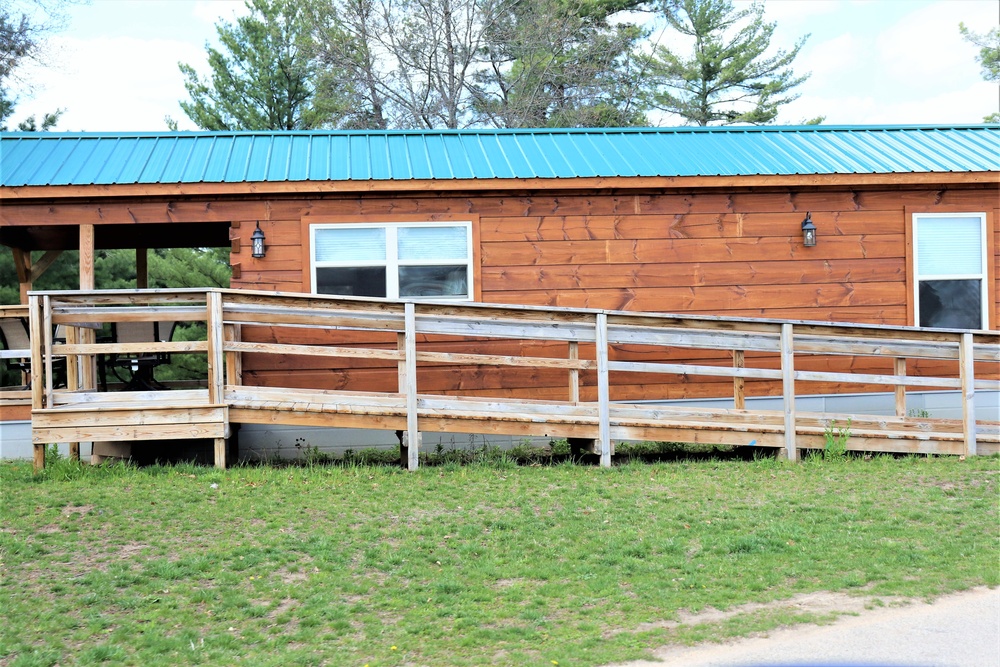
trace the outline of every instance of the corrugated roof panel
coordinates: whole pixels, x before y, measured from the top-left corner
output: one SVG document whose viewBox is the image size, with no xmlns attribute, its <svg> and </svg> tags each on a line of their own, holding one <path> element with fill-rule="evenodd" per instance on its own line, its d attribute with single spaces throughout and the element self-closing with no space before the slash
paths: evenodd
<svg viewBox="0 0 1000 667">
<path fill-rule="evenodd" d="M 162 182 L 162 176 L 171 152 L 176 142 L 176 137 L 168 137 L 159 138 L 152 138 L 143 141 L 149 141 L 152 145 L 152 150 L 149 152 L 140 174 L 136 177 L 135 182 L 140 183 L 151 183 Z"/>
<path fill-rule="evenodd" d="M 814 173 L 853 173 L 863 169 L 870 173 L 884 173 L 886 169 L 885 164 L 877 160 L 877 156 L 871 156 L 857 150 L 857 141 L 849 141 L 845 138 L 835 134 L 816 134 L 807 150 L 813 165 Z M 799 138 L 806 141 L 808 135 L 801 134 Z"/>
<path fill-rule="evenodd" d="M 118 141 L 105 141 L 94 138 L 89 138 L 81 142 L 80 149 L 74 152 L 73 159 L 79 163 L 79 168 L 71 177 L 69 184 L 90 184 L 94 183 L 114 154 Z"/>
<path fill-rule="evenodd" d="M 369 158 L 368 163 L 370 171 L 370 178 L 377 180 L 387 180 L 391 178 L 390 174 L 389 157 L 388 148 L 385 135 L 368 136 L 368 154 Z"/>
<path fill-rule="evenodd" d="M 36 179 L 36 175 L 40 169 L 46 162 L 58 144 L 58 141 L 52 141 L 39 144 L 28 139 L 18 139 L 18 146 L 24 150 L 19 152 L 21 160 L 15 165 L 5 152 L 0 152 L 0 156 L 4 161 L 4 167 L 0 171 L 5 179 L 9 179 L 13 182 L 26 185 L 45 184 L 45 179 Z M 38 146 L 33 150 L 33 146 Z"/>
<path fill-rule="evenodd" d="M 138 143 L 135 138 L 120 138 L 113 141 L 100 141 L 100 143 L 110 145 L 111 149 L 104 162 L 99 167 L 92 179 L 92 184 L 113 184 L 119 182 L 118 179 L 126 167 L 131 161 L 131 155 L 135 150 Z"/>
<path fill-rule="evenodd" d="M 113 146 L 113 142 L 94 139 L 81 139 L 56 173 L 52 178 L 52 185 L 67 185 L 71 183 L 92 183 L 94 178 L 94 172 L 99 171 Z"/>
<path fill-rule="evenodd" d="M 43 163 L 37 165 L 31 177 L 34 182 L 41 182 L 50 183 L 56 178 L 59 171 L 64 162 L 76 147 L 79 142 L 78 138 L 74 137 L 57 141 Z"/>
<path fill-rule="evenodd" d="M 790 135 L 787 140 L 777 139 L 769 135 L 765 137 L 759 150 L 765 154 L 773 154 L 777 156 L 781 163 L 785 165 L 787 170 L 792 173 L 814 173 L 816 162 L 808 148 L 808 144 L 801 141 L 799 135 Z"/>
<path fill-rule="evenodd" d="M 573 178 L 577 172 L 574 166 L 571 165 L 565 154 L 560 149 L 560 143 L 553 134 L 547 133 L 545 134 L 539 134 L 535 136 L 535 142 L 540 152 L 551 169 L 554 176 L 558 178 Z"/>
<path fill-rule="evenodd" d="M 228 164 L 232 157 L 232 153 L 235 142 L 235 138 L 231 136 L 226 135 L 215 137 L 212 143 L 211 151 L 206 160 L 200 181 L 207 182 L 224 182 L 226 179 L 226 172 Z"/>
<path fill-rule="evenodd" d="M 370 162 L 370 153 L 369 138 L 364 135 L 350 135 L 349 140 L 348 169 L 348 180 L 367 180 L 374 179 L 375 175 L 372 172 Z"/>
<path fill-rule="evenodd" d="M 308 168 L 312 146 L 309 137 L 297 134 L 292 136 L 287 163 L 286 174 L 286 179 L 290 181 L 299 181 L 308 180 Z"/>
<path fill-rule="evenodd" d="M 515 178 L 533 178 L 539 176 L 532 169 L 521 147 L 523 143 L 516 136 L 501 133 L 491 134 L 492 140 L 496 142 L 497 150 L 503 157 L 511 172 Z"/>
<path fill-rule="evenodd" d="M 477 140 L 482 153 L 485 164 L 493 178 L 512 178 L 516 177 L 517 173 L 512 167 L 508 156 L 503 149 L 498 140 L 498 135 L 494 134 L 481 134 L 477 136 Z"/>
<path fill-rule="evenodd" d="M 624 175 L 645 175 L 652 176 L 661 175 L 650 161 L 650 158 L 645 155 L 644 150 L 649 150 L 643 136 L 637 136 L 631 141 L 618 140 L 619 134 L 611 135 L 605 134 L 600 137 L 608 148 L 613 148 L 627 164 L 631 165 L 634 170 L 633 174 L 619 171 L 615 172 Z"/>
<path fill-rule="evenodd" d="M 976 135 L 969 134 L 953 136 L 942 130 L 932 130 L 923 134 L 920 138 L 926 150 L 939 157 L 943 166 L 952 171 L 958 171 L 960 166 L 970 170 L 975 164 L 977 155 L 985 150 L 992 150 L 995 154 L 1000 155 L 1000 134 L 992 135 L 985 133 L 980 133 Z M 980 138 L 987 139 L 991 138 L 996 139 L 990 148 L 988 141 L 980 142 Z M 943 156 L 950 156 L 952 163 L 948 164 Z"/>
<path fill-rule="evenodd" d="M 410 161 L 410 152 L 406 141 L 406 137 L 402 135 L 391 135 L 386 137 L 386 145 L 388 153 L 389 167 L 389 177 L 393 179 L 402 180 L 407 180 L 413 178 L 413 171 Z"/>
<path fill-rule="evenodd" d="M 463 145 L 465 152 L 465 159 L 468 165 L 473 178 L 484 179 L 492 179 L 496 178 L 496 174 L 485 151 L 480 136 L 476 135 L 463 136 Z"/>
<path fill-rule="evenodd" d="M 427 161 L 434 179 L 451 179 L 455 177 L 447 154 L 444 150 L 442 140 L 440 134 L 426 135 L 422 137 Z"/>
<path fill-rule="evenodd" d="M 250 152 L 253 144 L 253 135 L 236 135 L 231 150 L 229 163 L 224 176 L 224 182 L 242 182 L 246 180 L 247 174 L 249 167 Z"/>
<path fill-rule="evenodd" d="M 351 180 L 354 178 L 351 168 L 351 152 L 353 139 L 352 135 L 341 134 L 332 136 L 330 149 L 328 170 L 330 175 L 330 180 L 338 181 L 343 180 Z"/>
<path fill-rule="evenodd" d="M 23 141 L 19 138 L 15 138 L 1 143 L 2 149 L 0 153 L 0 182 L 8 182 L 11 172 L 18 172 L 20 166 L 31 154 L 35 147 L 32 142 L 27 142 Z"/>
<path fill-rule="evenodd" d="M 156 139 L 151 137 L 129 137 L 122 140 L 114 152 L 112 159 L 116 157 L 122 157 L 123 161 L 116 165 L 110 158 L 106 169 L 102 170 L 100 178 L 100 183 L 137 183 L 156 144 Z"/>
<path fill-rule="evenodd" d="M 330 136 L 318 136 L 310 139 L 310 153 L 308 163 L 308 173 L 306 177 L 307 180 L 321 181 L 330 179 L 330 172 L 329 168 L 330 162 L 331 140 Z"/>
<path fill-rule="evenodd" d="M 263 180 L 271 182 L 278 182 L 288 180 L 288 173 L 291 139 L 290 135 L 275 134 L 270 137 L 268 148 L 268 158 L 266 162 L 265 172 L 266 176 Z"/>
<path fill-rule="evenodd" d="M 210 141 L 194 141 L 188 154 L 184 165 L 182 165 L 182 174 L 180 178 L 181 182 L 202 182 L 206 170 L 209 157 L 213 149 L 215 141 L 214 138 Z"/>
<path fill-rule="evenodd" d="M 273 135 L 268 134 L 254 136 L 249 149 L 249 154 L 247 158 L 247 170 L 243 180 L 253 182 L 264 182 L 268 181 L 267 175 L 272 158 L 272 145 Z"/>
<path fill-rule="evenodd" d="M 628 164 L 614 146 L 614 142 L 610 141 L 608 134 L 592 134 L 586 136 L 581 144 L 581 150 L 586 152 L 588 162 L 599 176 L 609 173 L 631 176 L 636 175 L 635 167 Z"/>
<path fill-rule="evenodd" d="M 703 175 L 718 175 L 719 171 L 712 158 L 716 150 L 712 145 L 713 139 L 712 135 L 708 135 L 703 142 L 699 142 L 696 135 L 685 135 L 677 137 L 677 142 L 672 142 L 670 159 L 678 176 Z M 664 147 L 658 135 L 644 138 L 645 148 L 642 152 L 651 163 L 651 169 L 661 176 L 665 175 L 662 168 L 664 163 Z"/>
<path fill-rule="evenodd" d="M 528 136 L 522 141 L 517 142 L 522 154 L 529 164 L 529 169 L 533 174 L 534 177 L 546 178 L 552 178 L 557 176 L 557 172 L 553 169 L 546 156 L 538 144 L 537 137 L 533 136 Z"/>
<path fill-rule="evenodd" d="M 409 149 L 410 161 L 409 163 L 414 179 L 431 179 L 436 177 L 433 170 L 430 162 L 424 135 L 418 134 L 405 134 L 406 140 Z"/>
<path fill-rule="evenodd" d="M 154 183 L 222 183 L 317 180 L 369 180 L 617 177 L 622 176 L 696 176 L 778 174 L 861 174 L 1000 170 L 1000 125 L 951 127 L 766 127 L 526 130 L 245 132 L 79 133 L 5 133 L 0 136 L 0 181 L 4 186 Z"/>
<path fill-rule="evenodd" d="M 906 141 L 896 133 L 873 133 L 869 140 L 876 150 L 881 148 L 883 153 L 895 162 L 894 171 L 910 166 L 926 171 L 948 171 L 948 159 L 933 150 L 928 150 L 927 135 L 921 135 L 919 145 L 911 141 Z"/>
<path fill-rule="evenodd" d="M 208 143 L 206 142 L 198 142 L 194 137 L 178 137 L 174 142 L 172 149 L 166 159 L 164 166 L 163 171 L 158 180 L 162 182 L 184 182 L 183 175 L 188 168 L 190 157 L 197 143 Z"/>
<path fill-rule="evenodd" d="M 599 176 L 606 168 L 606 164 L 603 170 L 596 168 L 595 164 L 604 164 L 604 162 L 595 156 L 588 153 L 586 143 L 572 140 L 572 135 L 566 134 L 552 134 L 550 138 L 555 149 L 569 167 L 571 171 L 580 177 L 590 177 Z"/>
<path fill-rule="evenodd" d="M 488 170 L 476 170 L 470 159 L 470 151 L 476 151 L 477 147 L 471 137 L 460 135 L 444 135 L 442 139 L 444 152 L 448 157 L 449 164 L 452 170 L 453 177 L 458 179 L 487 178 L 492 177 Z"/>
</svg>

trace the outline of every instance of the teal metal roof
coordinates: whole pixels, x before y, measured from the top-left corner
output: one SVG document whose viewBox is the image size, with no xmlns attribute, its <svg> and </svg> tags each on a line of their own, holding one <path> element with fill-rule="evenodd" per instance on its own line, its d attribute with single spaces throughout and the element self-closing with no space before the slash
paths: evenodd
<svg viewBox="0 0 1000 667">
<path fill-rule="evenodd" d="M 602 129 L 250 132 L 68 133 L 3 133 L 0 137 L 0 186 L 225 183 L 262 182 L 502 179 L 565 179 L 595 177 L 650 177 L 977 172 L 1000 171 L 1000 125 L 971 125 L 947 127 L 899 126 L 840 126 Z"/>
</svg>

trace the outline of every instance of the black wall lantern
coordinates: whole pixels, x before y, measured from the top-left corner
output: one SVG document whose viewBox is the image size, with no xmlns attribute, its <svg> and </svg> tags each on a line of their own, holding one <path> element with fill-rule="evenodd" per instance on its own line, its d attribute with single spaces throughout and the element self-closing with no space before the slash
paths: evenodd
<svg viewBox="0 0 1000 667">
<path fill-rule="evenodd" d="M 817 229 L 810 217 L 810 213 L 808 211 L 802 223 L 803 246 L 808 247 L 816 246 L 817 238 L 816 234 Z"/>
<path fill-rule="evenodd" d="M 252 234 L 251 238 L 252 248 L 252 258 L 261 258 L 265 257 L 265 244 L 264 246 L 265 236 L 259 225 L 258 221 L 256 228 Z"/>
</svg>

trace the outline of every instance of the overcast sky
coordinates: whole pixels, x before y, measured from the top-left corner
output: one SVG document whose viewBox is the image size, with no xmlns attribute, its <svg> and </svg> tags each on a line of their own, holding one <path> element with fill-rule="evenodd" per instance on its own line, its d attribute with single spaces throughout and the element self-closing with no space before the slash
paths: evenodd
<svg viewBox="0 0 1000 667">
<path fill-rule="evenodd" d="M 986 114 L 1000 111 L 1000 86 L 984 82 L 975 59 L 978 50 L 959 36 L 959 21 L 981 34 L 1000 24 L 1000 0 L 766 0 L 767 18 L 778 23 L 774 44 L 788 49 L 802 35 L 811 34 L 794 67 L 798 73 L 811 72 L 811 78 L 799 88 L 801 98 L 783 108 L 779 122 L 793 125 L 819 115 L 826 116 L 825 124 L 952 124 L 979 123 Z M 215 42 L 215 24 L 220 18 L 231 19 L 242 7 L 242 0 L 93 0 L 70 9 L 66 27 L 50 38 L 46 66 L 27 69 L 21 73 L 32 90 L 23 90 L 13 119 L 15 124 L 26 116 L 60 108 L 66 109 L 57 129 L 72 131 L 137 131 L 166 129 L 165 115 L 176 119 L 180 129 L 195 129 L 177 104 L 186 95 L 177 62 L 187 62 L 203 72 L 207 69 L 206 42 Z"/>
</svg>

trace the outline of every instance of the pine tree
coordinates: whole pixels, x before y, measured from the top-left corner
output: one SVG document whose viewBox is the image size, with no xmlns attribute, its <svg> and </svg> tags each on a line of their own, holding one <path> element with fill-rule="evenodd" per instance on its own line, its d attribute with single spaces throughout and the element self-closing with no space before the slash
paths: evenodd
<svg viewBox="0 0 1000 667">
<path fill-rule="evenodd" d="M 289 130 L 318 128 L 329 125 L 338 112 L 316 97 L 316 71 L 308 53 L 309 24 L 301 4 L 295 0 L 245 0 L 251 14 L 237 19 L 235 24 L 223 21 L 216 27 L 224 52 L 206 46 L 211 74 L 210 80 L 203 80 L 191 65 L 180 63 L 179 68 L 186 78 L 185 86 L 191 101 L 182 101 L 180 105 L 185 114 L 200 128 L 207 130 Z"/>
<path fill-rule="evenodd" d="M 779 50 L 767 57 L 776 23 L 765 23 L 763 3 L 755 3 L 746 9 L 737 11 L 729 0 L 664 0 L 663 8 L 668 27 L 694 44 L 689 56 L 670 46 L 661 46 L 656 49 L 650 64 L 650 75 L 652 86 L 651 102 L 653 106 L 682 117 L 689 123 L 702 126 L 714 124 L 765 124 L 775 120 L 781 106 L 798 98 L 791 91 L 809 77 L 794 75 L 791 65 L 805 41 L 805 36 L 789 51 Z"/>
</svg>

